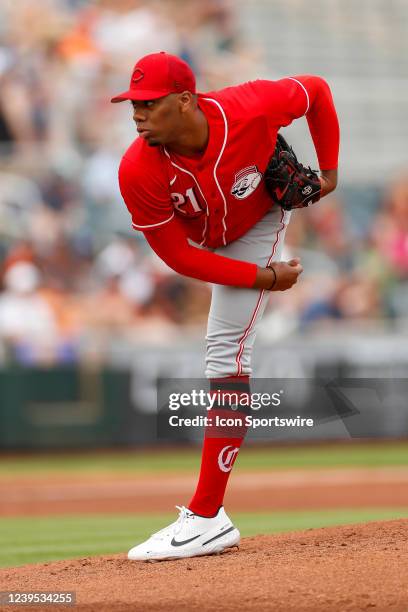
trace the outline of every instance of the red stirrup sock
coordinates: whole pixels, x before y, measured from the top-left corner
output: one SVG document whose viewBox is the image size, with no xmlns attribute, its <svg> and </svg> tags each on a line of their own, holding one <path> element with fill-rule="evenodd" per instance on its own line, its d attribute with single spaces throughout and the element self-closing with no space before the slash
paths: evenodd
<svg viewBox="0 0 408 612">
<path fill-rule="evenodd" d="M 215 516 L 222 505 L 225 491 L 230 473 L 247 430 L 244 417 L 249 413 L 250 389 L 248 376 L 241 376 L 210 380 L 210 393 L 216 396 L 216 401 L 207 416 L 211 425 L 206 427 L 203 445 L 201 466 L 199 478 L 195 493 L 188 506 L 191 511 L 202 516 L 209 517 Z M 225 419 L 234 419 L 234 425 L 226 424 Z M 235 408 L 238 403 L 239 410 Z"/>
</svg>

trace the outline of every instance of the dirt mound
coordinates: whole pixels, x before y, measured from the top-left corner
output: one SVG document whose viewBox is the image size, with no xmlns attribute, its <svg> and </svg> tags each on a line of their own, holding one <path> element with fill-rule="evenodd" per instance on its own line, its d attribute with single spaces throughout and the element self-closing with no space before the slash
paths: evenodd
<svg viewBox="0 0 408 612">
<path fill-rule="evenodd" d="M 0 590 L 65 591 L 76 591 L 77 603 L 75 610 L 98 612 L 163 611 L 175 610 L 187 612 L 198 610 L 223 612 L 241 609 L 249 611 L 298 612 L 379 611 L 408 612 L 408 519 L 330 528 L 316 529 L 273 536 L 260 536 L 244 539 L 238 552 L 229 552 L 219 556 L 153 563 L 130 562 L 122 555 L 79 559 L 0 570 Z M 73 608 L 46 606 L 46 610 L 68 610 Z M 25 606 L 24 610 L 39 611 L 39 607 Z M 0 609 L 13 611 L 17 606 L 7 606 Z"/>
</svg>

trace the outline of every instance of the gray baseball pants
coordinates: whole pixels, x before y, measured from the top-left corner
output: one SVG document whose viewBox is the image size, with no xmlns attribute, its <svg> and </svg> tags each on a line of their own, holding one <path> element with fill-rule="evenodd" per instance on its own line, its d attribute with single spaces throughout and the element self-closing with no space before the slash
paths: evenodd
<svg viewBox="0 0 408 612">
<path fill-rule="evenodd" d="M 251 357 L 257 329 L 265 310 L 270 293 L 269 291 L 213 285 L 206 339 L 207 343 L 205 376 L 209 378 L 252 375 Z M 274 207 L 243 236 L 226 246 L 214 249 L 215 253 L 234 259 L 252 262 L 264 268 L 269 262 L 281 260 L 285 234 L 291 213 L 283 211 L 278 207 Z"/>
</svg>

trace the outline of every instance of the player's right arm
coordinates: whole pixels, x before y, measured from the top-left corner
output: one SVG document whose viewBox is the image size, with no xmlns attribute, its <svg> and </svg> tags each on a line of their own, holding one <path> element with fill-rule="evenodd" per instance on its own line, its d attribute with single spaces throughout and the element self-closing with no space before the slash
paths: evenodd
<svg viewBox="0 0 408 612">
<path fill-rule="evenodd" d="M 154 230 L 144 232 L 145 237 L 152 248 L 161 259 L 170 267 L 180 274 L 207 282 L 224 285 L 247 288 L 269 289 L 273 286 L 273 291 L 282 291 L 290 288 L 295 284 L 302 269 L 299 260 L 291 260 L 291 262 L 274 262 L 273 264 L 276 275 L 276 283 L 274 272 L 268 268 L 262 268 L 252 263 L 233 259 L 192 246 L 187 239 L 184 229 L 176 218 L 163 226 Z"/>
<path fill-rule="evenodd" d="M 119 171 L 119 182 L 122 196 L 132 216 L 133 227 L 143 232 L 150 246 L 155 252 L 170 268 L 183 275 L 210 283 L 246 288 L 271 289 L 275 276 L 271 269 L 259 267 L 254 263 L 232 259 L 194 246 L 189 243 L 185 230 L 175 214 L 163 176 L 151 169 L 149 173 L 143 172 L 141 167 L 125 157 L 122 161 Z M 280 262 L 274 264 L 277 279 L 272 290 L 284 290 L 290 288 L 296 281 L 301 271 L 300 263 L 293 264 Z"/>
</svg>

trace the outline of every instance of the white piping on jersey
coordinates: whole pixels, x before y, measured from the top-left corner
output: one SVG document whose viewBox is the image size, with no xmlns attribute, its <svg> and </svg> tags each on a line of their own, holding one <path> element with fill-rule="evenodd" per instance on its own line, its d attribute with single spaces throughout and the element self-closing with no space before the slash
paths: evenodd
<svg viewBox="0 0 408 612">
<path fill-rule="evenodd" d="M 155 224 L 147 225 L 138 225 L 134 223 L 132 223 L 132 226 L 137 229 L 144 229 L 161 226 L 162 225 L 168 222 L 174 217 L 175 213 L 173 212 L 171 216 L 166 220 Z"/>
<path fill-rule="evenodd" d="M 177 175 L 173 176 L 175 177 L 170 181 L 170 186 L 172 186 L 176 180 L 177 179 Z"/>
<path fill-rule="evenodd" d="M 205 203 L 206 207 L 206 216 L 205 223 L 202 235 L 202 240 L 200 246 L 204 245 L 207 226 L 207 218 L 209 214 L 207 202 L 199 184 L 196 178 L 192 173 L 185 169 L 180 166 L 171 160 L 171 158 L 165 147 L 163 147 L 164 151 L 170 162 L 173 166 L 192 177 Z"/>
<path fill-rule="evenodd" d="M 220 186 L 216 173 L 217 168 L 225 149 L 226 144 L 228 135 L 228 125 L 225 113 L 222 107 L 219 102 L 213 99 L 209 98 L 204 98 L 204 100 L 209 101 L 217 105 L 222 115 L 224 121 L 225 129 L 224 141 L 220 152 L 216 162 L 214 166 L 213 173 L 214 179 L 218 189 L 222 197 L 224 204 L 224 215 L 222 220 L 222 224 L 224 229 L 222 238 L 223 240 L 223 244 L 226 245 L 226 240 L 225 236 L 226 232 L 226 225 L 225 221 L 227 213 L 227 204 L 225 196 Z"/>
<path fill-rule="evenodd" d="M 304 115 L 308 112 L 310 104 L 309 96 L 307 91 L 303 84 L 299 81 L 296 79 L 292 77 L 288 77 L 289 79 L 294 81 L 300 85 L 304 91 L 306 96 L 307 102 L 307 107 L 305 111 Z"/>
</svg>

